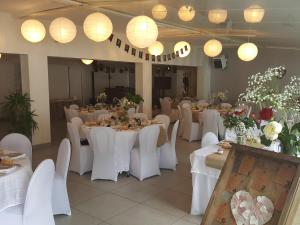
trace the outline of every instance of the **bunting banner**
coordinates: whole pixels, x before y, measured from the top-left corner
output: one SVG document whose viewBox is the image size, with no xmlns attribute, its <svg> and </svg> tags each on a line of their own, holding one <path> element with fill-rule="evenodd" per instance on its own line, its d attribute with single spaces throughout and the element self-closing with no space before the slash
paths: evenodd
<svg viewBox="0 0 300 225">
<path fill-rule="evenodd" d="M 112 33 L 108 39 L 111 43 L 115 43 L 115 45 L 119 48 L 123 48 L 125 52 L 130 54 L 135 57 L 138 57 L 139 59 L 143 59 L 147 61 L 158 62 L 165 61 L 163 62 L 174 60 L 172 59 L 180 58 L 180 55 L 183 54 L 187 51 L 188 51 L 188 46 L 186 45 L 182 48 L 175 52 L 167 53 L 169 54 L 157 55 L 159 56 L 152 55 L 142 50 L 138 50 L 134 47 L 133 47 L 128 44 L 124 42 L 119 38 L 115 37 L 114 33 L 113 35 Z M 121 46 L 124 45 L 124 48 Z"/>
</svg>

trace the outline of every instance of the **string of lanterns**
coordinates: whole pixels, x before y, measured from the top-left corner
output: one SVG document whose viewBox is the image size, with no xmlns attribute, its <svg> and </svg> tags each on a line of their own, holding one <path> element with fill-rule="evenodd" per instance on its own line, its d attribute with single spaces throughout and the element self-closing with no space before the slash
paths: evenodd
<svg viewBox="0 0 300 225">
<path fill-rule="evenodd" d="M 156 56 L 160 55 L 164 52 L 164 47 L 162 43 L 157 41 L 158 33 L 158 29 L 157 25 L 153 19 L 144 15 L 140 15 L 132 18 L 128 23 L 126 29 L 126 36 L 131 44 L 138 48 L 148 48 L 149 54 Z M 83 29 L 86 36 L 90 39 L 96 42 L 101 42 L 107 40 L 111 35 L 113 31 L 113 25 L 109 17 L 108 17 L 102 13 L 96 12 L 86 16 L 83 25 Z M 50 36 L 56 41 L 63 44 L 71 42 L 75 39 L 77 32 L 76 25 L 70 19 L 63 17 L 55 18 L 50 24 L 49 29 Z M 39 21 L 35 19 L 30 19 L 23 22 L 21 26 L 21 33 L 25 40 L 34 43 L 42 42 L 46 35 L 46 30 L 43 24 Z M 264 16 L 264 9 L 258 5 L 252 5 L 244 10 L 244 18 L 247 23 L 257 23 L 261 22 Z M 258 47 L 253 43 L 248 42 L 241 45 L 238 49 L 238 57 L 244 61 L 251 61 L 258 55 Z M 211 39 L 206 42 L 203 49 L 205 54 L 210 57 L 215 57 L 222 53 L 222 44 L 219 40 Z M 225 22 L 228 16 L 227 10 L 218 8 L 209 10 L 208 15 L 208 19 L 210 23 L 219 24 Z M 186 23 L 193 20 L 196 14 L 195 9 L 190 5 L 184 5 L 178 9 L 178 18 Z M 166 18 L 168 13 L 166 5 L 158 4 L 152 8 L 152 15 L 154 19 L 161 20 Z M 177 43 L 174 47 L 174 52 L 179 52 L 179 57 L 186 57 L 191 52 L 191 47 L 189 43 L 183 41 Z M 179 50 L 186 46 L 187 47 L 186 51 L 182 52 Z M 90 62 L 85 59 L 85 63 Z"/>
</svg>

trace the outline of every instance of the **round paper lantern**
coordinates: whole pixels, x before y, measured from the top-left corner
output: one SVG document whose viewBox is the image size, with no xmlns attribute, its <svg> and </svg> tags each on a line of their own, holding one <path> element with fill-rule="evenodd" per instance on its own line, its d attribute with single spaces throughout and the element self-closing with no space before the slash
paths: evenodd
<svg viewBox="0 0 300 225">
<path fill-rule="evenodd" d="M 109 38 L 109 37 L 112 33 L 113 29 L 113 25 L 110 19 L 105 15 L 101 13 L 97 12 L 89 15 L 85 18 L 83 25 L 84 32 L 88 38 L 96 42 L 99 42 L 104 41 Z"/>
<path fill-rule="evenodd" d="M 193 7 L 189 5 L 185 5 L 181 7 L 178 12 L 178 15 L 181 20 L 187 22 L 187 21 L 191 21 L 195 16 L 195 11 Z"/>
<path fill-rule="evenodd" d="M 227 10 L 225 9 L 211 9 L 213 10 L 209 10 L 208 15 L 208 19 L 210 23 L 218 24 L 223 23 L 226 21 L 227 17 Z"/>
<path fill-rule="evenodd" d="M 167 14 L 167 9 L 165 5 L 161 4 L 159 4 L 155 5 L 152 9 L 152 12 L 153 18 L 160 20 L 162 20 L 166 18 Z"/>
<path fill-rule="evenodd" d="M 72 21 L 67 18 L 63 17 L 61 17 L 54 19 L 51 23 L 49 28 L 49 32 L 52 38 L 56 41 L 62 43 L 67 43 L 72 41 L 76 36 L 77 31 L 76 26 Z"/>
<path fill-rule="evenodd" d="M 152 55 L 153 55 L 157 56 L 162 54 L 164 50 L 164 47 L 162 43 L 158 41 L 155 41 L 150 47 L 149 45 L 148 52 Z"/>
<path fill-rule="evenodd" d="M 241 60 L 246 61 L 250 61 L 256 58 L 257 54 L 258 54 L 258 50 L 257 46 L 253 43 L 249 43 L 249 42 L 241 45 L 238 49 L 238 56 Z"/>
<path fill-rule="evenodd" d="M 82 63 L 87 64 L 85 65 L 89 65 L 92 64 L 94 60 L 90 59 L 81 59 Z"/>
<path fill-rule="evenodd" d="M 126 29 L 126 33 L 127 37 L 131 44 L 139 48 L 144 48 L 148 47 L 155 42 L 158 36 L 158 28 L 154 20 L 147 16 L 138 16 L 133 18 L 132 18 L 127 25 Z"/>
<path fill-rule="evenodd" d="M 184 57 L 188 56 L 190 54 L 191 48 L 190 44 L 189 43 L 184 41 L 179 41 L 181 42 L 176 43 L 174 47 L 174 51 L 176 54 L 177 50 L 179 53 L 179 57 L 183 58 Z M 184 49 L 186 45 L 188 49 L 187 51 L 185 50 Z M 183 49 L 183 53 L 181 53 L 181 49 Z"/>
<path fill-rule="evenodd" d="M 257 23 L 261 22 L 264 16 L 265 11 L 261 6 L 257 5 L 251 5 L 251 6 L 244 10 L 244 18 L 247 23 Z"/>
<path fill-rule="evenodd" d="M 23 38 L 30 42 L 35 43 L 42 41 L 45 38 L 46 32 L 44 25 L 39 21 L 34 19 L 31 19 L 24 21 L 21 26 L 21 31 Z"/>
<path fill-rule="evenodd" d="M 212 40 L 207 41 L 204 46 L 204 51 L 207 56 L 212 57 L 218 56 L 222 51 L 222 46 L 221 42 L 215 39 L 210 39 Z"/>
</svg>

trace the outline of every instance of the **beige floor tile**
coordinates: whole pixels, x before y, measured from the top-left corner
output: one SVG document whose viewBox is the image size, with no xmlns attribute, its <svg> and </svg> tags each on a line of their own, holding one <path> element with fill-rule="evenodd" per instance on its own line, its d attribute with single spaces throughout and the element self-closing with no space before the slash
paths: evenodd
<svg viewBox="0 0 300 225">
<path fill-rule="evenodd" d="M 97 218 L 104 221 L 120 213 L 125 210 L 130 208 L 136 205 L 137 203 L 121 197 L 110 193 L 106 193 L 104 194 L 99 196 L 95 198 L 91 199 L 76 206 L 75 208 L 79 210 Z"/>
<path fill-rule="evenodd" d="M 142 205 L 138 205 L 118 215 L 107 221 L 109 224 L 114 225 L 170 225 L 176 221 L 177 217 L 171 215 L 166 213 L 164 213 L 159 210 L 153 209 Z"/>
<path fill-rule="evenodd" d="M 171 225 L 194 225 L 196 224 L 192 223 L 182 220 L 178 220 L 180 221 L 177 221 L 173 224 Z M 200 225 L 200 224 L 201 223 L 197 224 Z"/>
<path fill-rule="evenodd" d="M 100 220 L 90 216 L 86 214 L 75 209 L 72 209 L 72 216 L 61 215 L 55 216 L 55 221 L 56 225 L 99 225 L 97 224 L 104 222 Z"/>
<path fill-rule="evenodd" d="M 192 179 L 190 178 L 184 179 L 184 178 L 182 179 L 183 181 L 172 187 L 170 189 L 183 193 L 188 195 L 192 195 Z"/>
<path fill-rule="evenodd" d="M 95 189 L 87 185 L 74 181 L 68 181 L 68 191 L 70 203 L 72 207 L 80 203 L 85 201 L 96 197 L 106 192 L 100 189 Z"/>
<path fill-rule="evenodd" d="M 142 202 L 154 196 L 158 193 L 163 191 L 165 189 L 158 186 L 157 186 L 138 181 L 139 182 L 132 182 L 128 184 L 113 190 L 111 192 L 116 194 L 134 201 L 141 202 Z"/>
<path fill-rule="evenodd" d="M 201 223 L 202 217 L 203 216 L 197 215 L 199 216 L 189 214 L 181 218 L 182 220 L 195 224 L 199 225 Z"/>
<path fill-rule="evenodd" d="M 180 217 L 181 217 L 189 213 L 191 204 L 191 196 L 169 189 L 165 191 L 160 193 L 153 198 L 151 198 L 141 204 L 146 205 L 152 208 L 157 209 L 175 216 Z"/>
</svg>

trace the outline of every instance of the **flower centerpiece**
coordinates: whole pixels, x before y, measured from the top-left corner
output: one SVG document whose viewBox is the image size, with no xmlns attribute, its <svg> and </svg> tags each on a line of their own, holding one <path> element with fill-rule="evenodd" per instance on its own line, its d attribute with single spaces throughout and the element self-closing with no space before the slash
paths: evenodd
<svg viewBox="0 0 300 225">
<path fill-rule="evenodd" d="M 97 103 L 105 103 L 107 99 L 107 96 L 105 92 L 101 92 L 103 93 L 99 93 L 99 94 L 96 98 Z"/>
<path fill-rule="evenodd" d="M 228 91 L 226 90 L 224 91 L 220 91 L 216 93 L 213 93 L 212 98 L 213 96 L 214 101 L 218 103 L 221 103 L 228 99 Z"/>
<path fill-rule="evenodd" d="M 300 76 L 291 76 L 290 81 L 288 82 L 282 82 L 282 78 L 285 76 L 287 71 L 285 67 L 281 66 L 277 67 L 269 68 L 263 73 L 259 73 L 249 76 L 248 81 L 248 85 L 244 93 L 240 93 L 239 100 L 241 101 L 256 104 L 260 107 L 261 131 L 262 134 L 260 138 L 262 143 L 266 146 L 270 146 L 276 142 L 281 145 L 281 151 L 288 154 L 295 155 L 299 152 L 300 136 L 300 128 L 299 121 L 293 119 L 290 123 L 289 115 L 295 116 L 300 115 Z"/>
</svg>

